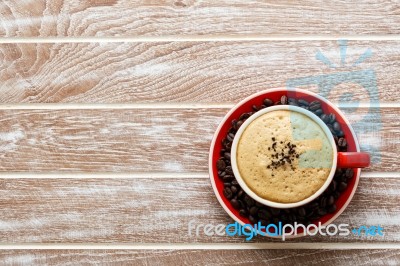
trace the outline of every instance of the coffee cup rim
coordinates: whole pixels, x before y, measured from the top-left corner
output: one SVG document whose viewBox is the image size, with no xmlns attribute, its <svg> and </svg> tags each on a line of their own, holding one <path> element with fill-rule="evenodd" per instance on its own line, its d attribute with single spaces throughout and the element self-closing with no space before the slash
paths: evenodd
<svg viewBox="0 0 400 266">
<path fill-rule="evenodd" d="M 239 128 L 233 140 L 231 150 L 231 163 L 233 172 L 241 188 L 252 198 L 258 202 L 267 206 L 280 209 L 291 208 L 302 206 L 312 201 L 322 194 L 329 186 L 335 174 L 337 163 L 338 152 L 335 143 L 334 138 L 327 125 L 317 116 L 313 113 L 301 107 L 289 105 L 276 105 L 258 111 L 249 117 Z M 265 114 L 279 110 L 287 110 L 297 112 L 305 115 L 311 119 L 319 125 L 329 140 L 333 151 L 332 166 L 330 172 L 323 185 L 313 194 L 309 197 L 298 202 L 290 203 L 281 203 L 268 200 L 260 197 L 250 189 L 241 176 L 237 164 L 237 148 L 240 138 L 247 127 L 257 118 Z"/>
</svg>

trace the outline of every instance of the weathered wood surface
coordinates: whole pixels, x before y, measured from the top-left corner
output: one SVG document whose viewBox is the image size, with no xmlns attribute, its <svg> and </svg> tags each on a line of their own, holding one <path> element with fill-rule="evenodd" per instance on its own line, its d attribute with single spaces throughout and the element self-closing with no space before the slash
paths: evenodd
<svg viewBox="0 0 400 266">
<path fill-rule="evenodd" d="M 0 110 L 0 146 L 1 152 L 0 171 L 7 172 L 168 172 L 208 172 L 208 154 L 211 140 L 215 130 L 228 109 L 197 108 L 193 109 L 141 109 L 47 110 Z M 363 123 L 368 131 L 376 127 L 375 131 L 365 133 L 361 126 L 357 132 L 360 136 L 360 143 L 379 146 L 380 162 L 373 165 L 365 171 L 382 171 L 391 172 L 399 170 L 397 155 L 400 143 L 399 118 L 399 109 L 395 108 L 370 109 L 372 113 L 381 114 Z M 356 109 L 346 109 L 351 122 L 356 122 L 369 110 L 362 108 Z"/>
<path fill-rule="evenodd" d="M 398 250 L 4 250 L 0 252 L 0 260 L 6 265 L 60 265 L 83 264 L 95 264 L 118 265 L 124 264 L 135 265 L 193 265 L 194 262 L 197 265 L 259 265 L 263 264 L 274 265 L 299 265 L 297 266 L 309 265 L 378 265 L 376 266 L 396 265 L 400 264 L 400 254 Z"/>
<path fill-rule="evenodd" d="M 0 223 L 0 238 L 3 243 L 203 243 L 242 243 L 247 241 L 242 237 L 218 236 L 207 236 L 201 230 L 197 236 L 195 228 L 189 236 L 189 222 L 193 220 L 193 226 L 209 223 L 213 225 L 233 223 L 233 221 L 225 212 L 216 199 L 209 180 L 205 178 L 158 178 L 128 179 L 124 178 L 94 179 L 58 179 L 56 173 L 52 179 L 2 179 L 0 190 L 0 208 L 2 212 Z M 300 238 L 286 242 L 367 242 L 372 243 L 400 241 L 400 178 L 362 178 L 352 202 L 341 216 L 336 220 L 334 224 L 347 223 L 351 229 L 363 225 L 381 225 L 384 229 L 384 236 L 367 237 L 350 235 L 345 237 L 341 236 L 326 237 L 320 236 Z M 263 237 L 256 237 L 255 242 L 282 241 Z"/>
<path fill-rule="evenodd" d="M 310 0 L 298 2 L 292 1 L 216 1 L 177 0 L 159 1 L 99 0 L 69 1 L 65 0 L 55 1 L 43 0 L 27 2 L 6 0 L 1 3 L 0 36 L 16 36 L 20 37 L 33 36 L 45 37 L 50 36 L 156 36 L 209 35 L 221 34 L 226 35 L 298 35 L 313 34 L 317 35 L 352 34 L 366 35 L 371 34 L 398 34 L 400 22 L 397 2 L 384 2 L 358 1 L 356 6 L 353 2 L 343 1 L 314 1 Z"/>
<path fill-rule="evenodd" d="M 260 90 L 292 84 L 291 80 L 304 77 L 353 72 L 369 69 L 373 74 L 362 73 L 358 78 L 353 78 L 333 88 L 328 98 L 335 102 L 349 92 L 354 94 L 352 102 L 366 102 L 375 101 L 396 103 L 400 100 L 400 42 L 392 41 L 348 41 L 346 65 L 341 66 L 339 48 L 337 41 L 297 41 L 251 42 L 173 42 L 103 43 L 11 44 L 0 44 L 0 103 L 178 103 L 234 103 Z M 314 57 L 319 50 L 327 56 L 337 67 L 333 70 Z M 369 47 L 373 55 L 357 66 L 352 66 Z M 317 84 L 302 87 L 318 92 Z M 376 86 L 376 90 L 366 91 L 367 86 Z M 324 77 L 321 81 L 326 83 L 328 79 Z M 357 79 L 365 83 L 361 86 Z"/>
</svg>

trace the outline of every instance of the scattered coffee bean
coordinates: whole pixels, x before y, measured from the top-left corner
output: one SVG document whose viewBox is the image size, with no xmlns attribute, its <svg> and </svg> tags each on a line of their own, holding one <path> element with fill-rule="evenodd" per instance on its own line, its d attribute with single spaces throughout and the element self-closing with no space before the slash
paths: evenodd
<svg viewBox="0 0 400 266">
<path fill-rule="evenodd" d="M 305 106 L 309 106 L 309 105 L 308 101 L 301 99 L 298 100 L 299 105 Z"/>
<path fill-rule="evenodd" d="M 339 137 L 343 137 L 344 136 L 344 132 L 341 130 L 337 132 L 337 136 Z"/>
<path fill-rule="evenodd" d="M 332 124 L 336 121 L 336 117 L 335 114 L 331 113 L 330 115 L 329 113 L 329 123 Z"/>
<path fill-rule="evenodd" d="M 326 209 L 323 208 L 318 210 L 318 214 L 321 216 L 323 216 L 327 213 Z"/>
<path fill-rule="evenodd" d="M 233 196 L 233 194 L 230 188 L 228 187 L 226 187 L 223 191 L 224 196 L 228 199 L 231 199 Z"/>
<path fill-rule="evenodd" d="M 253 105 L 252 108 L 254 111 L 258 111 L 260 109 L 255 105 Z"/>
<path fill-rule="evenodd" d="M 217 168 L 219 171 L 223 171 L 225 169 L 226 165 L 223 159 L 221 157 L 217 162 Z"/>
<path fill-rule="evenodd" d="M 257 224 L 257 220 L 254 216 L 250 215 L 249 214 L 248 220 L 249 218 L 250 224 L 254 224 L 252 225 Z"/>
<path fill-rule="evenodd" d="M 347 179 L 351 179 L 354 175 L 354 170 L 350 168 L 349 168 L 348 169 L 347 168 L 345 172 L 345 176 Z"/>
<path fill-rule="evenodd" d="M 231 190 L 233 194 L 237 194 L 238 190 L 239 189 L 235 186 L 231 186 Z"/>
<path fill-rule="evenodd" d="M 243 121 L 241 120 L 237 122 L 237 131 L 243 123 Z"/>
<path fill-rule="evenodd" d="M 250 196 L 246 195 L 244 197 L 244 201 L 248 207 L 250 207 L 254 205 L 255 203 L 254 198 L 253 200 Z"/>
<path fill-rule="evenodd" d="M 231 156 L 230 152 L 226 152 L 224 155 L 224 158 L 228 160 L 231 160 Z"/>
<path fill-rule="evenodd" d="M 314 111 L 314 114 L 318 116 L 321 116 L 319 115 L 323 114 L 323 110 L 321 109 L 316 109 L 318 110 Z"/>
<path fill-rule="evenodd" d="M 338 146 L 341 148 L 346 148 L 347 146 L 347 142 L 345 138 L 339 138 L 338 142 Z"/>
<path fill-rule="evenodd" d="M 338 191 L 343 192 L 347 187 L 347 183 L 345 182 L 340 182 L 338 187 Z"/>
<path fill-rule="evenodd" d="M 328 210 L 327 208 L 328 213 L 334 213 L 336 211 L 337 207 L 334 203 L 333 205 L 329 206 Z"/>
<path fill-rule="evenodd" d="M 341 130 L 341 127 L 339 123 L 338 122 L 334 122 L 333 127 L 333 129 L 337 132 Z"/>
<path fill-rule="evenodd" d="M 286 95 L 282 95 L 284 96 L 281 96 L 280 102 L 283 106 L 284 105 L 288 104 L 288 97 Z"/>
<path fill-rule="evenodd" d="M 334 204 L 335 200 L 334 195 L 333 197 L 332 195 L 328 197 L 327 204 L 328 205 L 330 206 Z"/>
<path fill-rule="evenodd" d="M 269 99 L 264 99 L 263 104 L 267 107 L 272 106 L 273 105 L 273 101 Z"/>
<path fill-rule="evenodd" d="M 234 199 L 233 198 L 230 202 L 233 208 L 237 210 L 240 209 L 241 206 L 240 205 L 238 201 L 239 200 Z"/>
<path fill-rule="evenodd" d="M 244 217 L 245 217 L 249 214 L 248 213 L 245 209 L 240 209 L 239 214 L 240 215 Z"/>
<path fill-rule="evenodd" d="M 314 101 L 310 103 L 309 106 L 309 110 L 314 111 L 318 110 L 319 108 L 320 110 L 321 105 L 319 101 Z"/>
<path fill-rule="evenodd" d="M 260 209 L 258 212 L 258 217 L 262 219 L 267 220 L 271 218 L 271 214 L 268 210 L 264 209 Z"/>
<path fill-rule="evenodd" d="M 328 123 L 329 121 L 329 116 L 325 114 L 323 114 L 320 116 L 321 120 L 325 123 Z"/>
</svg>

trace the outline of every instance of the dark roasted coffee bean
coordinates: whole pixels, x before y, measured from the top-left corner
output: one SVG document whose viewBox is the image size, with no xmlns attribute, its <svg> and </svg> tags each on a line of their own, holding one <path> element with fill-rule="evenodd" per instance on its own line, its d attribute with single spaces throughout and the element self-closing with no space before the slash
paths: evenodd
<svg viewBox="0 0 400 266">
<path fill-rule="evenodd" d="M 256 201 L 255 204 L 255 206 L 260 207 L 264 207 L 264 205 Z"/>
<path fill-rule="evenodd" d="M 243 121 L 241 120 L 237 122 L 237 131 L 243 123 Z"/>
<path fill-rule="evenodd" d="M 335 114 L 331 113 L 330 115 L 329 113 L 329 123 L 332 124 L 336 121 L 336 117 Z"/>
<path fill-rule="evenodd" d="M 336 200 L 339 198 L 340 194 L 340 192 L 336 191 L 332 194 Z"/>
<path fill-rule="evenodd" d="M 280 213 L 280 209 L 272 208 L 270 210 L 272 215 L 274 216 L 278 216 Z"/>
<path fill-rule="evenodd" d="M 299 105 L 306 106 L 310 105 L 309 104 L 308 101 L 301 99 L 298 100 Z"/>
<path fill-rule="evenodd" d="M 322 197 L 319 202 L 320 209 L 321 208 L 325 208 L 326 207 L 327 199 L 326 197 Z"/>
<path fill-rule="evenodd" d="M 246 195 L 244 197 L 244 201 L 248 207 L 250 207 L 254 205 L 255 203 L 254 198 L 253 200 L 250 196 Z"/>
<path fill-rule="evenodd" d="M 318 110 L 314 111 L 314 114 L 318 116 L 321 116 L 319 115 L 323 114 L 323 110 L 321 109 L 316 109 Z"/>
<path fill-rule="evenodd" d="M 293 105 L 297 105 L 298 103 L 296 99 L 294 98 L 288 98 L 288 102 L 289 104 L 293 103 Z"/>
<path fill-rule="evenodd" d="M 226 165 L 223 159 L 221 158 L 217 161 L 216 165 L 218 170 L 223 171 L 225 169 Z"/>
<path fill-rule="evenodd" d="M 309 107 L 307 106 L 299 106 L 306 110 L 309 110 Z"/>
<path fill-rule="evenodd" d="M 250 222 L 250 224 L 255 225 L 253 224 L 257 224 L 257 219 L 255 218 L 251 215 L 250 214 L 248 218 Z"/>
<path fill-rule="evenodd" d="M 224 196 L 228 199 L 230 200 L 233 196 L 233 194 L 230 188 L 228 187 L 226 187 L 223 191 Z"/>
<path fill-rule="evenodd" d="M 243 209 L 240 209 L 239 214 L 240 216 L 245 217 L 249 214 L 248 213 L 247 210 Z"/>
<path fill-rule="evenodd" d="M 224 177 L 226 174 L 225 170 L 224 172 L 223 170 L 219 175 L 220 177 Z"/>
<path fill-rule="evenodd" d="M 335 200 L 334 196 L 330 195 L 332 196 L 329 196 L 327 201 L 327 205 L 329 205 L 329 206 L 334 204 Z"/>
<path fill-rule="evenodd" d="M 234 176 L 229 174 L 224 174 L 226 175 L 222 176 L 222 180 L 225 182 L 232 181 L 234 178 Z"/>
<path fill-rule="evenodd" d="M 233 137 L 232 138 L 231 134 L 228 134 L 227 139 L 228 141 L 232 142 L 233 140 L 234 135 L 232 133 Z"/>
<path fill-rule="evenodd" d="M 267 107 L 272 106 L 273 105 L 273 101 L 267 98 L 268 99 L 264 99 L 263 104 Z"/>
<path fill-rule="evenodd" d="M 310 210 L 316 210 L 314 209 L 318 208 L 319 205 L 318 202 L 314 202 L 316 201 L 312 202 L 307 206 Z"/>
<path fill-rule="evenodd" d="M 337 183 L 334 179 L 329 186 L 328 188 L 330 192 L 332 192 L 336 191 L 337 187 Z"/>
<path fill-rule="evenodd" d="M 226 152 L 224 155 L 224 158 L 228 160 L 231 160 L 231 156 L 230 152 Z"/>
<path fill-rule="evenodd" d="M 231 166 L 227 166 L 225 169 L 226 174 L 232 175 L 233 173 L 232 167 Z"/>
<path fill-rule="evenodd" d="M 327 209 L 322 208 L 318 209 L 318 215 L 322 216 L 326 215 L 327 211 L 325 210 Z"/>
<path fill-rule="evenodd" d="M 255 206 L 252 206 L 249 211 L 250 214 L 254 216 L 257 215 L 259 208 Z"/>
<path fill-rule="evenodd" d="M 238 202 L 239 204 L 241 209 L 244 209 L 246 207 L 243 201 L 239 199 L 238 198 Z"/>
<path fill-rule="evenodd" d="M 345 174 L 344 174 L 347 179 L 351 179 L 354 175 L 354 170 L 350 168 L 348 168 L 347 170 L 346 168 Z"/>
<path fill-rule="evenodd" d="M 241 198 L 242 197 L 244 193 L 243 190 L 240 189 L 238 193 L 238 197 Z"/>
<path fill-rule="evenodd" d="M 239 118 L 239 120 L 244 120 L 248 118 L 249 117 L 251 116 L 247 113 L 243 113 Z"/>
<path fill-rule="evenodd" d="M 239 186 L 238 182 L 236 181 L 238 180 L 234 180 L 230 183 L 234 186 Z"/>
<path fill-rule="evenodd" d="M 344 132 L 341 130 L 337 132 L 337 136 L 339 137 L 343 137 L 344 136 Z"/>
<path fill-rule="evenodd" d="M 334 203 L 333 205 L 329 206 L 328 210 L 327 208 L 328 213 L 334 213 L 336 211 L 337 207 Z"/>
<path fill-rule="evenodd" d="M 237 194 L 238 190 L 239 189 L 235 186 L 232 186 L 230 187 L 233 194 Z"/>
<path fill-rule="evenodd" d="M 225 182 L 224 185 L 224 187 L 231 187 L 231 183 L 229 182 Z"/>
<path fill-rule="evenodd" d="M 319 101 L 314 101 L 309 104 L 309 108 L 311 111 L 315 111 L 321 108 L 321 105 Z"/>
<path fill-rule="evenodd" d="M 285 95 L 281 96 L 281 97 L 280 101 L 282 105 L 284 105 L 288 104 L 288 97 Z"/>
<path fill-rule="evenodd" d="M 340 182 L 338 186 L 338 191 L 343 192 L 347 187 L 347 183 L 345 182 Z"/>
<path fill-rule="evenodd" d="M 338 122 L 334 122 L 333 124 L 333 128 L 336 132 L 341 131 L 341 127 L 339 123 Z"/>
<path fill-rule="evenodd" d="M 221 149 L 220 152 L 220 156 L 223 156 L 226 151 L 225 149 Z"/>
<path fill-rule="evenodd" d="M 230 202 L 233 208 L 237 210 L 240 209 L 241 206 L 240 205 L 238 201 L 239 200 L 234 199 L 233 198 Z"/>
<path fill-rule="evenodd" d="M 298 215 L 302 217 L 306 216 L 306 210 L 302 207 L 300 207 L 297 212 L 298 212 Z"/>
<path fill-rule="evenodd" d="M 268 210 L 264 209 L 259 209 L 258 213 L 258 217 L 261 219 L 267 220 L 271 218 L 271 214 Z"/>
<path fill-rule="evenodd" d="M 338 142 L 338 146 L 341 148 L 346 148 L 347 146 L 347 142 L 345 138 L 339 138 Z"/>
<path fill-rule="evenodd" d="M 321 119 L 324 123 L 328 123 L 329 119 L 329 116 L 325 114 L 321 114 L 320 119 L 321 117 Z"/>
<path fill-rule="evenodd" d="M 327 126 L 333 135 L 337 134 L 336 133 L 333 128 L 329 123 Z"/>
<path fill-rule="evenodd" d="M 259 110 L 259 108 L 255 105 L 253 105 L 252 108 L 255 112 Z"/>
</svg>

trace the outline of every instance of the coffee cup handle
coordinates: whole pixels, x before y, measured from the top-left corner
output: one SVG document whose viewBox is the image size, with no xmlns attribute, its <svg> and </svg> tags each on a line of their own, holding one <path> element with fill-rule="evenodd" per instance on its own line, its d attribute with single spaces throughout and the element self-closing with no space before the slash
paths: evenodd
<svg viewBox="0 0 400 266">
<path fill-rule="evenodd" d="M 370 156 L 368 153 L 362 152 L 338 152 L 338 162 L 337 167 L 340 168 L 364 168 L 370 166 Z"/>
</svg>

